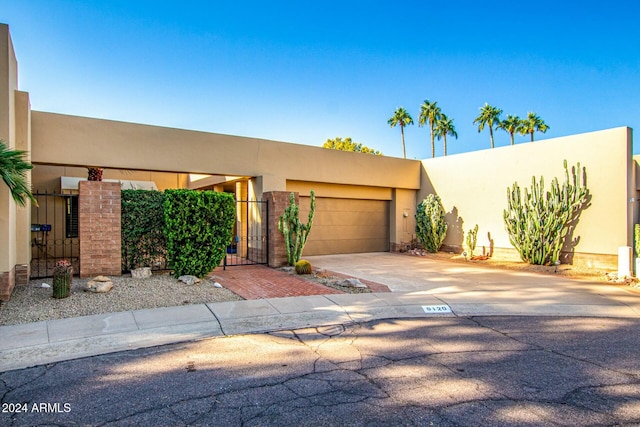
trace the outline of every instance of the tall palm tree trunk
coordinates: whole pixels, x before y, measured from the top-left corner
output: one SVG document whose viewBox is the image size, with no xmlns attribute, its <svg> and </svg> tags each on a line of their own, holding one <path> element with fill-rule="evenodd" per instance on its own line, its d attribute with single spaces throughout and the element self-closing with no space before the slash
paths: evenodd
<svg viewBox="0 0 640 427">
<path fill-rule="evenodd" d="M 494 141 L 492 127 L 489 127 L 490 135 L 490 139 L 491 147 L 493 150 L 494 146 Z"/>
<path fill-rule="evenodd" d="M 534 132 L 533 129 L 530 133 L 531 137 L 531 142 L 535 141 L 534 140 Z"/>
<path fill-rule="evenodd" d="M 510 132 L 511 141 L 511 145 L 514 145 L 514 132 Z"/>
<path fill-rule="evenodd" d="M 401 129 L 402 146 L 403 148 L 403 156 L 406 160 L 406 152 L 404 136 L 404 127 L 402 124 L 400 125 Z"/>
<path fill-rule="evenodd" d="M 432 158 L 435 158 L 435 143 L 434 126 L 432 122 L 430 127 L 431 131 L 431 144 L 432 154 Z"/>
<path fill-rule="evenodd" d="M 443 137 L 444 145 L 444 156 L 447 156 L 447 145 L 446 132 Z"/>
</svg>

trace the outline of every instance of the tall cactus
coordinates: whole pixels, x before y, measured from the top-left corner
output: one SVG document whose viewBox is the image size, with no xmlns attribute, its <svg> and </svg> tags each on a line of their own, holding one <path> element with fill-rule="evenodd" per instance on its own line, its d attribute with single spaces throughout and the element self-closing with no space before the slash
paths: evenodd
<svg viewBox="0 0 640 427">
<path fill-rule="evenodd" d="M 432 253 L 436 253 L 441 246 L 444 240 L 448 226 L 445 220 L 445 213 L 440 197 L 434 194 L 429 194 L 417 207 L 416 216 L 416 234 L 418 239 L 425 249 Z"/>
<path fill-rule="evenodd" d="M 477 236 L 479 228 L 478 224 L 476 224 L 474 228 L 475 229 L 470 229 L 467 234 L 466 240 L 467 248 L 469 251 L 469 256 L 472 257 L 474 256 L 474 252 L 477 244 Z"/>
<path fill-rule="evenodd" d="M 530 190 L 524 188 L 524 198 L 516 181 L 511 188 L 507 188 L 508 209 L 504 210 L 504 219 L 511 243 L 518 251 L 523 261 L 540 265 L 550 265 L 557 262 L 571 223 L 578 219 L 583 208 L 587 206 L 589 195 L 585 180 L 586 174 L 585 168 L 580 169 L 580 163 L 573 167 L 570 177 L 566 159 L 564 162 L 565 180 L 561 187 L 557 178 L 553 179 L 550 190 L 545 192 L 543 176 L 538 183 L 534 175 Z"/>
<path fill-rule="evenodd" d="M 279 231 L 283 233 L 285 242 L 288 264 L 294 266 L 300 259 L 310 231 L 312 226 L 313 219 L 315 208 L 315 195 L 312 189 L 310 193 L 311 204 L 307 224 L 302 224 L 299 219 L 299 208 L 295 201 L 295 196 L 293 192 L 290 195 L 290 202 L 283 215 L 279 217 L 278 226 Z"/>
</svg>

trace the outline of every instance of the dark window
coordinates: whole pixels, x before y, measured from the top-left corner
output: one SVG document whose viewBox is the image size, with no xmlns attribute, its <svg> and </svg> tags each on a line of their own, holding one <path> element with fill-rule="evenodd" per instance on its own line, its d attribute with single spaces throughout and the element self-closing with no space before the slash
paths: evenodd
<svg viewBox="0 0 640 427">
<path fill-rule="evenodd" d="M 78 238 L 78 196 L 70 196 L 65 198 L 66 206 L 65 212 L 66 238 Z"/>
</svg>

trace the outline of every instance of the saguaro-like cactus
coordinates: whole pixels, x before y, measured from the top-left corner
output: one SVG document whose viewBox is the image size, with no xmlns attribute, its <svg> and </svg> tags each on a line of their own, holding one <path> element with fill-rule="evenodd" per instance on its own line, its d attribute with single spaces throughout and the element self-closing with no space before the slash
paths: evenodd
<svg viewBox="0 0 640 427">
<path fill-rule="evenodd" d="M 474 256 L 474 252 L 477 244 L 477 235 L 479 227 L 477 223 L 474 228 L 475 229 L 470 229 L 467 234 L 466 240 L 467 248 L 469 251 L 469 256 L 472 257 Z"/>
<path fill-rule="evenodd" d="M 432 253 L 436 253 L 440 248 L 445 237 L 448 225 L 445 221 L 445 213 L 440 197 L 434 194 L 429 194 L 417 207 L 416 216 L 416 234 L 418 239 L 425 249 Z"/>
<path fill-rule="evenodd" d="M 540 265 L 550 265 L 557 262 L 571 223 L 577 220 L 582 209 L 587 205 L 589 196 L 585 181 L 586 171 L 584 166 L 581 170 L 579 162 L 573 169 L 570 177 L 566 159 L 564 163 L 565 173 L 565 180 L 561 187 L 557 178 L 553 179 L 550 190 L 545 192 L 543 176 L 538 183 L 534 175 L 530 190 L 525 188 L 523 197 L 517 181 L 512 187 L 507 189 L 508 209 L 504 210 L 504 219 L 511 243 L 518 251 L 523 261 Z"/>
<path fill-rule="evenodd" d="M 315 208 L 315 195 L 313 189 L 310 193 L 311 204 L 307 224 L 302 224 L 299 219 L 299 207 L 295 203 L 295 197 L 294 193 L 290 193 L 290 202 L 283 215 L 279 217 L 278 225 L 278 229 L 283 233 L 284 237 L 287 255 L 287 260 L 289 265 L 294 266 L 300 258 L 312 226 L 313 219 Z"/>
</svg>

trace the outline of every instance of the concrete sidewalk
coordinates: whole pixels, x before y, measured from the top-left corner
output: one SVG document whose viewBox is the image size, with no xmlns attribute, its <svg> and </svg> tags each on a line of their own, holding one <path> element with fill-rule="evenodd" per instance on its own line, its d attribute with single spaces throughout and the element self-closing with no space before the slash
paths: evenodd
<svg viewBox="0 0 640 427">
<path fill-rule="evenodd" d="M 340 324 L 357 323 L 380 319 L 396 318 L 515 315 L 545 316 L 640 317 L 640 295 L 622 287 L 599 283 L 583 282 L 535 274 L 486 269 L 393 254 L 383 253 L 325 257 L 311 257 L 313 264 L 341 273 L 389 285 L 393 293 L 339 294 L 238 301 L 141 310 L 0 327 L 0 372 L 94 355 L 212 337 Z"/>
</svg>

